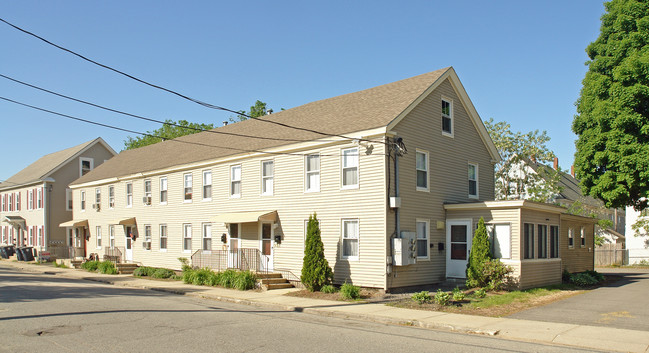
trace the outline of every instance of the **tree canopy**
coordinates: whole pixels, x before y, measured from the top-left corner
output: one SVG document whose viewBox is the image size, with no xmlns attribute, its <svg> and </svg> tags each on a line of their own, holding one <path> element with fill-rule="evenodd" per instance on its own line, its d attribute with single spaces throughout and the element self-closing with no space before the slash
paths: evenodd
<svg viewBox="0 0 649 353">
<path fill-rule="evenodd" d="M 555 155 L 546 145 L 550 138 L 545 130 L 541 132 L 537 130 L 525 133 L 512 131 L 510 124 L 504 122 L 496 122 L 492 118 L 485 122 L 485 126 L 502 158 L 501 162 L 495 165 L 495 191 L 497 200 L 519 199 L 523 198 L 541 202 L 549 202 L 560 190 L 558 184 L 560 174 L 547 164 L 553 162 Z M 531 163 L 536 163 L 536 171 L 531 168 Z"/>
<path fill-rule="evenodd" d="M 214 128 L 213 124 L 202 124 L 189 122 L 185 120 L 180 120 L 177 122 L 168 119 L 160 128 L 152 131 L 147 131 L 147 135 L 138 136 L 134 138 L 129 136 L 124 142 L 124 149 L 129 150 L 153 144 L 166 140 L 173 139 L 178 137 L 195 133 L 205 130 L 213 129 Z"/>
<path fill-rule="evenodd" d="M 633 206 L 637 210 L 646 209 L 649 183 L 649 2 L 638 0 L 614 0 L 604 4 L 607 12 L 601 17 L 600 36 L 585 49 L 590 59 L 587 63 L 588 71 L 584 79 L 580 97 L 576 103 L 577 113 L 571 126 L 577 137 L 575 157 L 576 175 L 580 180 L 583 192 L 604 201 L 607 207 Z"/>
<path fill-rule="evenodd" d="M 267 103 L 257 100 L 254 105 L 251 106 L 248 112 L 241 110 L 239 115 L 235 118 L 230 117 L 230 121 L 233 122 L 243 121 L 249 119 L 248 117 L 257 118 L 262 117 L 268 113 Z"/>
</svg>

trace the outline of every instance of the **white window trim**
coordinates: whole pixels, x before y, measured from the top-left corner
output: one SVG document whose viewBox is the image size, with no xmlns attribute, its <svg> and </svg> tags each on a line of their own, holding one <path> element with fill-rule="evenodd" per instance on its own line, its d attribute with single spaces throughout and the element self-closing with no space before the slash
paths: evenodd
<svg viewBox="0 0 649 353">
<path fill-rule="evenodd" d="M 101 230 L 101 226 L 96 226 L 96 249 L 102 249 L 103 243 L 102 241 L 102 245 L 99 245 L 99 242 L 103 240 L 102 237 Z"/>
<path fill-rule="evenodd" d="M 193 248 L 193 238 L 192 234 L 193 230 L 192 228 L 192 224 L 188 223 L 184 223 L 183 225 L 182 223 L 182 249 L 183 253 L 191 253 Z M 190 242 L 190 249 L 185 249 L 185 239 L 191 239 Z M 187 231 L 187 226 L 189 226 L 189 237 L 187 237 L 186 229 Z"/>
<path fill-rule="evenodd" d="M 114 209 L 115 207 L 115 186 L 113 185 L 109 185 L 108 190 L 108 205 L 109 209 Z M 113 193 L 112 197 L 111 195 L 111 188 L 113 192 Z"/>
<path fill-rule="evenodd" d="M 27 210 L 32 210 L 33 200 L 33 189 L 29 189 L 28 191 L 27 189 Z"/>
<path fill-rule="evenodd" d="M 261 183 L 260 188 L 261 192 L 260 195 L 263 196 L 273 196 L 275 183 L 274 184 L 275 168 L 275 164 L 273 159 L 268 159 L 266 160 L 261 160 L 260 163 L 260 173 L 261 177 L 260 179 Z M 267 162 L 272 162 L 273 171 L 272 175 L 268 176 L 264 176 L 264 163 L 269 163 Z M 264 191 L 264 183 L 266 179 L 272 179 L 272 185 L 273 185 L 270 191 L 267 191 L 269 190 Z"/>
<path fill-rule="evenodd" d="M 416 148 L 415 161 L 415 180 L 416 190 L 418 191 L 429 192 L 430 190 L 430 172 L 429 155 L 428 151 L 417 149 Z M 416 156 L 417 153 L 421 153 L 425 155 L 426 170 L 427 180 L 426 184 L 426 188 L 423 188 L 417 185 L 417 171 L 418 171 L 416 163 L 417 163 Z"/>
<path fill-rule="evenodd" d="M 340 255 L 342 260 L 353 261 L 359 261 L 360 255 L 360 222 L 358 218 L 342 218 L 340 224 L 341 228 L 340 243 L 341 248 L 340 251 Z M 357 225 L 357 232 L 358 236 L 357 240 L 358 248 L 358 256 L 344 256 L 344 242 L 345 222 L 347 221 L 355 221 Z"/>
<path fill-rule="evenodd" d="M 143 182 L 143 192 L 144 196 L 143 199 L 143 204 L 145 207 L 149 207 L 152 206 L 153 202 L 152 203 L 153 185 L 151 179 L 145 179 Z M 147 196 L 146 185 L 147 181 L 148 182 L 150 187 L 150 191 L 148 192 L 148 196 Z M 146 197 L 148 197 L 151 199 L 149 203 L 148 204 L 144 202 L 144 198 Z"/>
<path fill-rule="evenodd" d="M 91 172 L 94 168 L 94 160 L 93 158 L 85 157 L 80 157 L 79 160 L 79 177 L 83 176 L 83 162 L 85 161 L 89 161 L 90 163 L 90 170 Z"/>
<path fill-rule="evenodd" d="M 206 201 L 211 201 L 213 197 L 213 191 L 214 193 L 213 186 L 213 174 L 211 170 L 203 170 L 201 176 L 202 174 L 202 189 L 201 191 L 202 201 L 208 202 Z M 211 187 L 211 191 L 209 197 L 205 197 L 205 186 L 207 186 L 208 185 Z M 205 175 L 210 172 L 210 184 L 205 184 Z"/>
<path fill-rule="evenodd" d="M 467 166 L 474 166 L 475 170 L 476 194 L 474 195 L 470 195 L 472 194 L 468 193 L 468 198 L 473 199 L 479 199 L 479 165 L 476 163 L 469 162 Z M 467 181 L 471 181 L 468 178 L 468 174 L 467 176 Z M 468 168 L 467 171 L 468 173 Z M 470 188 L 469 191 L 470 193 Z"/>
<path fill-rule="evenodd" d="M 352 189 L 358 189 L 360 182 L 360 149 L 357 147 L 351 147 L 347 148 L 342 148 L 340 151 L 341 156 L 340 163 L 340 180 L 341 190 Z M 343 178 L 344 176 L 344 152 L 348 150 L 356 150 L 356 171 L 357 175 L 356 177 L 357 181 L 356 184 L 346 185 L 343 184 L 344 180 Z"/>
<path fill-rule="evenodd" d="M 183 203 L 192 203 L 193 201 L 194 194 L 193 181 L 193 173 L 184 173 L 183 176 Z M 190 199 L 186 199 L 186 193 L 187 195 L 186 188 L 187 188 L 186 183 L 187 182 L 186 177 L 190 175 L 191 187 L 190 185 L 191 191 L 191 197 Z"/>
<path fill-rule="evenodd" d="M 243 177 L 242 172 L 242 166 L 241 164 L 237 164 L 235 165 L 231 165 L 229 171 L 229 198 L 234 199 L 236 199 L 241 198 L 242 194 L 242 188 L 243 184 L 242 181 Z M 233 187 L 232 189 L 233 182 L 237 182 L 238 181 L 240 186 L 239 189 L 239 193 L 237 194 L 233 194 Z M 234 180 L 233 177 L 233 170 L 238 167 L 240 171 L 240 175 L 238 180 Z"/>
<path fill-rule="evenodd" d="M 313 153 L 305 155 L 304 162 L 304 192 L 309 193 L 320 192 L 321 186 L 321 162 L 322 162 L 320 153 Z M 309 189 L 308 186 L 308 181 L 309 173 L 314 174 L 317 172 L 315 171 L 308 171 L 308 157 L 316 155 L 318 156 L 318 167 L 317 171 L 318 177 L 318 187 Z"/>
<path fill-rule="evenodd" d="M 85 212 L 87 206 L 86 201 L 86 192 L 82 190 L 81 192 L 80 190 L 80 205 L 79 203 L 80 210 L 81 212 Z"/>
<path fill-rule="evenodd" d="M 449 117 L 450 119 L 451 133 L 446 132 L 440 127 L 443 136 L 454 138 L 455 127 L 454 126 L 454 103 L 453 99 L 444 96 L 441 97 L 440 106 L 440 110 L 441 108 L 441 101 L 445 101 L 449 103 L 450 105 L 450 112 Z M 440 118 L 443 118 L 442 114 L 440 114 Z"/>
<path fill-rule="evenodd" d="M 430 260 L 430 220 L 426 219 L 421 219 L 417 218 L 416 221 L 416 225 L 415 229 L 417 232 L 417 223 L 425 223 L 426 225 L 426 256 L 417 256 L 417 260 L 428 261 Z M 416 242 L 417 242 L 422 238 L 416 237 Z"/>
<path fill-rule="evenodd" d="M 168 236 L 168 228 L 167 224 L 160 224 L 159 227 L 159 251 L 162 252 L 167 252 L 169 239 Z M 165 248 L 162 248 L 161 245 L 161 239 L 164 238 L 165 238 L 167 243 Z M 162 233 L 163 226 L 165 229 L 165 236 L 163 237 L 162 235 L 163 231 Z"/>
<path fill-rule="evenodd" d="M 100 205 L 101 205 L 101 189 L 102 188 L 99 187 L 95 188 L 95 198 L 94 203 Z"/>
<path fill-rule="evenodd" d="M 536 231 L 536 235 L 535 239 L 537 248 L 536 251 L 536 259 L 545 260 L 550 259 L 550 225 L 547 223 L 537 223 L 535 231 Z M 540 225 L 545 227 L 545 234 L 546 238 L 545 245 L 545 257 L 539 257 L 540 253 L 539 240 L 541 233 L 539 230 Z"/>
<path fill-rule="evenodd" d="M 131 182 L 127 182 L 125 188 L 126 204 L 126 208 L 131 208 L 133 205 L 133 183 Z M 131 190 L 130 194 L 129 194 L 128 189 L 129 189 L 128 186 L 131 185 Z M 129 202 L 129 196 L 130 195 L 130 205 Z"/>
<path fill-rule="evenodd" d="M 149 249 L 145 248 L 142 249 L 145 251 L 151 251 L 153 247 L 152 248 L 152 239 L 153 235 L 152 231 L 152 227 L 150 224 L 146 224 L 145 226 L 144 224 L 144 241 L 142 242 L 147 242 L 151 243 L 151 246 L 150 244 Z M 149 231 L 148 240 L 147 239 L 147 227 Z"/>
<path fill-rule="evenodd" d="M 574 249 L 575 241 L 575 232 L 574 227 L 569 227 L 568 230 L 568 249 Z M 572 245 L 570 245 L 570 240 L 572 237 Z"/>
<path fill-rule="evenodd" d="M 65 199 L 66 205 L 66 211 L 72 211 L 72 208 L 74 207 L 70 207 L 70 201 L 73 201 L 73 196 L 72 189 L 68 188 L 66 188 L 66 201 Z M 36 195 L 34 195 L 34 201 L 37 201 L 36 200 Z M 34 202 L 34 206 L 37 206 L 35 202 Z M 34 194 L 33 191 L 32 194 Z"/>
<path fill-rule="evenodd" d="M 201 251 L 204 253 L 211 253 L 212 247 L 213 249 L 214 244 L 211 244 L 211 246 L 210 250 L 204 250 L 204 240 L 208 238 L 213 240 L 212 233 L 212 223 L 208 222 L 206 222 L 201 224 Z M 210 229 L 209 234 L 205 231 L 207 225 Z"/>
<path fill-rule="evenodd" d="M 487 223 L 486 225 L 489 237 L 490 237 L 490 245 L 494 246 L 493 245 L 494 240 L 493 239 L 493 232 L 496 226 L 503 225 L 505 225 L 509 227 L 509 251 L 507 255 L 507 257 L 502 257 L 498 259 L 503 260 L 512 260 L 512 254 L 513 250 L 512 243 L 512 223 L 501 222 L 497 222 L 495 223 Z M 495 255 L 492 250 L 492 256 L 496 256 Z M 501 256 L 503 255 L 502 253 Z"/>
<path fill-rule="evenodd" d="M 585 228 L 586 227 L 582 226 L 580 228 L 580 248 L 584 248 L 586 247 L 585 240 L 586 236 L 585 232 Z"/>
<path fill-rule="evenodd" d="M 159 193 L 160 205 L 167 205 L 169 196 L 168 189 L 168 178 L 165 176 L 159 178 Z M 166 191 L 166 197 L 167 201 L 162 201 L 162 196 L 161 198 L 162 192 L 162 191 Z M 163 179 L 165 182 L 165 189 L 162 189 L 162 183 Z"/>
</svg>

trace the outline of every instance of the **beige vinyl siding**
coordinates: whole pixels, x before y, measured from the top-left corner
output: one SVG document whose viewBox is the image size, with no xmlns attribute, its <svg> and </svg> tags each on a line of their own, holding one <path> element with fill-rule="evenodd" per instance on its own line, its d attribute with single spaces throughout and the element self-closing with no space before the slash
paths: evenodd
<svg viewBox="0 0 649 353">
<path fill-rule="evenodd" d="M 590 222 L 585 222 L 565 215 L 562 221 L 562 226 L 560 230 L 560 256 L 562 260 L 562 269 L 572 273 L 585 271 L 594 269 L 594 225 Z M 568 249 L 568 228 L 575 228 L 574 243 L 574 248 Z M 580 226 L 585 228 L 586 246 L 583 248 L 581 247 L 580 232 Z"/>
<path fill-rule="evenodd" d="M 20 199 L 21 211 L 16 211 L 15 200 L 13 203 L 13 211 L 2 212 L 0 207 L 0 227 L 13 227 L 8 223 L 2 221 L 3 216 L 18 216 L 24 218 L 27 229 L 23 232 L 16 233 L 16 240 L 18 243 L 18 235 L 23 234 L 24 238 L 28 240 L 24 243 L 29 246 L 29 229 L 34 226 L 42 227 L 45 223 L 45 208 L 28 209 L 28 192 L 35 189 L 42 190 L 43 184 L 39 183 L 23 187 L 1 191 L 0 195 L 8 195 L 16 193 L 20 193 Z M 32 245 L 36 248 L 36 242 Z"/>
<path fill-rule="evenodd" d="M 327 259 L 335 272 L 335 282 L 342 283 L 346 280 L 362 286 L 385 287 L 385 231 L 386 187 L 382 172 L 385 168 L 384 145 L 375 143 L 372 155 L 360 154 L 359 189 L 341 189 L 341 149 L 356 146 L 346 142 L 314 150 L 301 151 L 297 153 L 320 153 L 320 192 L 304 193 L 304 156 L 286 155 L 274 155 L 274 191 L 272 196 L 261 196 L 261 160 L 269 160 L 268 156 L 250 158 L 177 172 L 145 176 L 152 181 L 152 206 L 143 206 L 143 178 L 133 179 L 133 207 L 125 208 L 125 186 L 128 181 L 102 184 L 102 201 L 107 205 L 98 212 L 87 208 L 85 212 L 80 212 L 78 201 L 74 206 L 75 218 L 88 219 L 91 235 L 88 245 L 96 243 L 94 230 L 98 225 L 102 227 L 103 237 L 108 240 L 108 224 L 122 218 L 136 217 L 139 236 L 133 247 L 133 260 L 149 266 L 180 269 L 179 257 L 190 257 L 191 253 L 182 252 L 182 224 L 192 223 L 192 253 L 201 249 L 202 223 L 209 222 L 214 216 L 224 213 L 250 211 L 277 211 L 279 225 L 273 233 L 282 235 L 281 245 L 273 242 L 274 268 L 289 269 L 299 277 L 301 271 L 304 243 L 304 222 L 313 212 L 317 212 Z M 360 227 L 360 261 L 338 260 L 342 218 L 358 218 Z M 259 249 L 259 224 L 246 222 L 240 227 L 242 247 Z M 230 166 L 242 165 L 241 198 L 230 198 Z M 204 202 L 201 195 L 203 170 L 212 170 L 212 200 Z M 220 239 L 221 234 L 228 232 L 223 223 L 212 223 L 212 249 L 227 249 Z M 193 173 L 193 198 L 191 203 L 184 203 L 183 174 Z M 159 205 L 160 176 L 168 177 L 168 205 Z M 168 248 L 166 252 L 159 251 L 159 224 L 166 224 L 168 228 Z M 145 251 L 142 247 L 145 223 L 152 226 L 152 251 Z M 110 210 L 107 206 L 108 185 L 115 185 L 115 208 Z M 117 247 L 125 246 L 123 226 L 115 226 Z M 76 201 L 81 190 L 86 190 L 87 195 L 94 195 L 94 187 L 72 190 Z"/>
<path fill-rule="evenodd" d="M 519 278 L 519 288 L 524 289 L 544 286 L 556 284 L 560 284 L 562 280 L 562 268 L 560 259 L 553 259 L 549 260 L 527 260 L 520 263 L 521 268 Z"/>
<path fill-rule="evenodd" d="M 401 231 L 415 231 L 416 219 L 430 219 L 430 242 L 434 244 L 434 249 L 429 249 L 430 261 L 419 261 L 414 265 L 393 267 L 393 274 L 388 280 L 388 287 L 396 287 L 432 283 L 442 281 L 445 277 L 446 252 L 438 250 L 438 242 L 446 243 L 446 230 L 437 228 L 437 222 L 445 222 L 446 216 L 443 203 L 476 202 L 476 198 L 469 198 L 468 163 L 478 164 L 479 200 L 490 200 L 494 198 L 493 185 L 493 167 L 489 151 L 482 141 L 466 110 L 449 80 L 446 80 L 406 116 L 394 129 L 397 135 L 402 138 L 409 152 L 399 159 L 400 194 L 402 201 L 400 212 Z M 427 151 L 429 155 L 429 191 L 417 191 L 415 150 Z M 454 138 L 442 135 L 441 114 L 441 104 L 442 96 L 453 101 Z M 394 212 L 389 210 L 387 218 L 388 225 L 386 235 L 388 239 L 394 231 Z M 393 164 L 389 174 L 393 174 Z"/>
</svg>

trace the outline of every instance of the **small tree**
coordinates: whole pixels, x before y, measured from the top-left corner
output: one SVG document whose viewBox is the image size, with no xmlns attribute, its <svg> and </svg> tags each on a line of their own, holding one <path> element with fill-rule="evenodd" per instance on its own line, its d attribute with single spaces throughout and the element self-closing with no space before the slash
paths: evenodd
<svg viewBox="0 0 649 353">
<path fill-rule="evenodd" d="M 484 220 L 481 216 L 475 234 L 472 241 L 471 251 L 469 256 L 469 260 L 467 264 L 467 287 L 482 287 L 487 285 L 484 273 L 484 266 L 486 262 L 492 259 L 490 248 L 490 243 Z"/>
<path fill-rule="evenodd" d="M 318 220 L 315 212 L 309 219 L 307 227 L 307 232 L 305 250 L 303 261 L 301 280 L 308 290 L 312 291 L 319 291 L 322 286 L 332 283 L 333 276 L 333 272 L 324 255 L 324 246 L 321 237 Z"/>
</svg>

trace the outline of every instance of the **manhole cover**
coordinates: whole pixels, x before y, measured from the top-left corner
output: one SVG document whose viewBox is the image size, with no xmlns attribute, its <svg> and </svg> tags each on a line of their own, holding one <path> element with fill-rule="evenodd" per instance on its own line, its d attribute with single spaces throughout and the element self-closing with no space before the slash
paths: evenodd
<svg viewBox="0 0 649 353">
<path fill-rule="evenodd" d="M 63 335 L 75 333 L 81 331 L 81 326 L 56 326 L 49 328 L 44 328 L 33 330 L 28 331 L 23 334 L 26 336 L 36 337 L 43 336 L 50 336 Z"/>
</svg>

